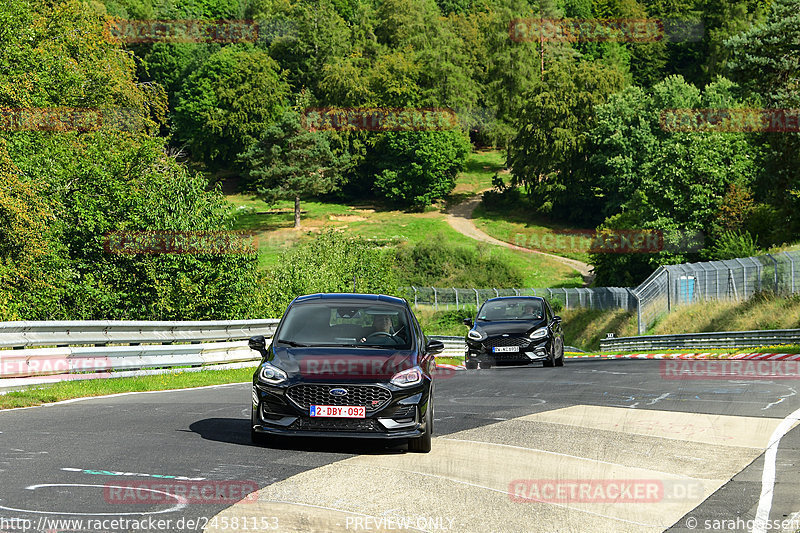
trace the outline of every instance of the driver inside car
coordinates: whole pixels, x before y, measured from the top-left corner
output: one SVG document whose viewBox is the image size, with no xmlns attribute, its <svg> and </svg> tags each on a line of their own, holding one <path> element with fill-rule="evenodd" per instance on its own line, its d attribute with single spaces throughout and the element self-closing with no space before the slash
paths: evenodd
<svg viewBox="0 0 800 533">
<path fill-rule="evenodd" d="M 371 342 L 376 341 L 379 343 L 392 335 L 392 321 L 390 316 L 385 314 L 379 314 L 374 316 L 373 320 L 372 331 L 366 336 L 359 341 L 363 343 L 369 339 Z"/>
</svg>

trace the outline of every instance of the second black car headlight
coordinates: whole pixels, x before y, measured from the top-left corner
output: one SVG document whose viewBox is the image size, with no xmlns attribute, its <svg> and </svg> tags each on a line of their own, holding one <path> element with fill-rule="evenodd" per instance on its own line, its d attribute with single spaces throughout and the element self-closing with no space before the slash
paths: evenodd
<svg viewBox="0 0 800 533">
<path fill-rule="evenodd" d="M 483 340 L 487 338 L 487 335 L 483 332 L 479 330 L 475 329 L 471 329 L 468 333 L 468 338 L 472 340 L 479 341 Z"/>
<path fill-rule="evenodd" d="M 529 338 L 532 340 L 540 340 L 546 338 L 548 335 L 548 331 L 546 327 L 542 327 L 542 328 L 537 329 L 530 333 Z"/>
<path fill-rule="evenodd" d="M 258 374 L 258 380 L 264 383 L 273 385 L 282 383 L 288 379 L 287 375 L 284 371 L 269 363 L 263 363 Z"/>
</svg>

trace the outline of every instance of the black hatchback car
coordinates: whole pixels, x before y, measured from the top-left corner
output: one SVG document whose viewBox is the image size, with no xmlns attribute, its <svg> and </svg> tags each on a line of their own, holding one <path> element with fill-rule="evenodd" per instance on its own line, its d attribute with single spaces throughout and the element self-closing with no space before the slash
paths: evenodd
<svg viewBox="0 0 800 533">
<path fill-rule="evenodd" d="M 271 436 L 339 437 L 391 439 L 407 439 L 409 451 L 430 452 L 433 427 L 433 378 L 436 354 L 445 349 L 442 343 L 425 337 L 406 300 L 382 295 L 350 294 L 316 294 L 296 298 L 288 307 L 277 327 L 272 343 L 267 347 L 264 336 L 251 337 L 249 346 L 262 354 L 262 361 L 253 377 L 251 435 L 253 442 L 262 443 Z"/>
<path fill-rule="evenodd" d="M 549 303 L 542 297 L 500 297 L 487 300 L 481 307 L 474 323 L 469 319 L 465 319 L 463 323 L 471 328 L 466 337 L 465 365 L 467 369 L 484 368 L 502 364 L 526 364 L 534 362 L 542 362 L 545 367 L 564 366 L 564 347 L 561 317 L 554 315 Z"/>
</svg>

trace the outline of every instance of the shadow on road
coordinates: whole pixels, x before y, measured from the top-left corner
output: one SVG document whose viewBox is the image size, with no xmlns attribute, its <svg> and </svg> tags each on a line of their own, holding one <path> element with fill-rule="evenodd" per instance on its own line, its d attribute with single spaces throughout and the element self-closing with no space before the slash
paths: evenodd
<svg viewBox="0 0 800 533">
<path fill-rule="evenodd" d="M 250 420 L 245 418 L 208 418 L 191 423 L 189 430 L 208 440 L 248 446 L 256 448 L 267 448 L 294 451 L 341 453 L 359 455 L 372 455 L 399 454 L 406 453 L 406 445 L 405 441 L 390 442 L 379 439 L 360 439 L 346 438 L 333 436 L 329 438 L 283 437 L 267 437 L 265 444 L 252 444 L 250 437 Z"/>
</svg>

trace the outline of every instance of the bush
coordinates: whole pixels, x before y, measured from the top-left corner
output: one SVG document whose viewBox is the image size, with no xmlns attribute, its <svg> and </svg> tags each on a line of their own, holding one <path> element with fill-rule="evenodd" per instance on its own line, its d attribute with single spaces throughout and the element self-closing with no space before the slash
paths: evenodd
<svg viewBox="0 0 800 533">
<path fill-rule="evenodd" d="M 708 260 L 724 260 L 745 257 L 757 256 L 760 253 L 756 241 L 750 233 L 746 231 L 742 232 L 736 231 L 726 231 L 715 241 L 708 253 Z"/>
<path fill-rule="evenodd" d="M 280 317 L 290 302 L 297 296 L 321 292 L 344 292 L 398 294 L 393 265 L 393 257 L 390 252 L 360 237 L 349 237 L 339 232 L 328 230 L 310 241 L 299 245 L 283 253 L 278 266 L 271 270 L 265 289 L 265 306 L 268 316 Z"/>
<path fill-rule="evenodd" d="M 444 198 L 454 189 L 457 173 L 463 169 L 471 147 L 469 141 L 461 131 L 455 130 L 421 132 L 417 131 L 389 132 L 380 137 L 367 159 L 363 170 L 374 178 L 374 192 L 391 202 L 402 206 L 419 208 L 431 204 L 434 200 Z"/>
<path fill-rule="evenodd" d="M 480 244 L 476 247 L 452 244 L 443 235 L 437 235 L 420 243 L 402 245 L 397 248 L 396 257 L 398 276 L 404 285 L 460 287 L 520 287 L 523 281 L 523 274 L 519 269 L 509 265 L 501 253 L 493 252 L 488 246 Z"/>
</svg>

